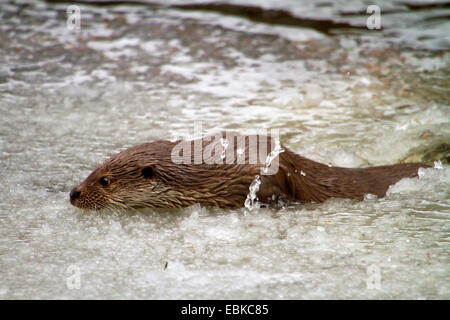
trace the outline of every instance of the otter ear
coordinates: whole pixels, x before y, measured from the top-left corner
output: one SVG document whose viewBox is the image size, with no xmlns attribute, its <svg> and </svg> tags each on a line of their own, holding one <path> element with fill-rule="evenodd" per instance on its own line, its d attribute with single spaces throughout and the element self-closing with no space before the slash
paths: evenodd
<svg viewBox="0 0 450 320">
<path fill-rule="evenodd" d="M 149 179 L 154 177 L 154 168 L 151 166 L 147 166 L 143 168 L 141 172 L 143 177 Z"/>
</svg>

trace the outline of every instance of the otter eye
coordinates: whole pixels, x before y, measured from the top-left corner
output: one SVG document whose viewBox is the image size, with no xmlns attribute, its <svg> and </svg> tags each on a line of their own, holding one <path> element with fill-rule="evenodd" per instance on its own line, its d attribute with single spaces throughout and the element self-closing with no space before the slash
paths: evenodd
<svg viewBox="0 0 450 320">
<path fill-rule="evenodd" d="M 152 167 L 144 167 L 146 168 L 142 169 L 142 175 L 146 178 L 152 178 L 154 176 L 154 172 Z"/>
<path fill-rule="evenodd" d="M 104 177 L 100 179 L 100 184 L 105 187 L 110 184 L 110 180 L 108 178 Z"/>
</svg>

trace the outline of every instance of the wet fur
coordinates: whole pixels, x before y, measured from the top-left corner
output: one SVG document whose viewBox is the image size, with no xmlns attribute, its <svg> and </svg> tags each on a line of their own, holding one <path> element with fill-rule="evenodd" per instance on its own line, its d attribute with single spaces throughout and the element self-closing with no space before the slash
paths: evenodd
<svg viewBox="0 0 450 320">
<path fill-rule="evenodd" d="M 162 140 L 131 147 L 113 156 L 95 169 L 76 189 L 80 192 L 80 196 L 70 202 L 77 207 L 89 210 L 112 209 L 116 208 L 126 210 L 146 207 L 157 208 L 176 208 L 189 206 L 198 203 L 205 206 L 216 206 L 224 208 L 243 207 L 249 191 L 249 187 L 258 174 L 262 182 L 257 194 L 259 202 L 272 206 L 277 206 L 291 202 L 322 202 L 329 198 L 348 198 L 362 200 L 365 194 L 374 194 L 382 198 L 390 186 L 405 177 L 416 177 L 419 168 L 429 166 L 419 163 L 400 164 L 366 168 L 351 168 L 331 167 L 308 159 L 294 153 L 282 145 L 284 151 L 279 154 L 279 171 L 273 175 L 261 175 L 261 170 L 265 165 L 263 160 L 255 164 L 249 164 L 249 154 L 259 151 L 260 144 L 256 146 L 256 150 L 250 148 L 249 137 L 245 137 L 245 164 L 239 164 L 235 161 L 231 164 L 175 164 L 171 158 L 172 149 L 181 141 L 173 142 Z M 220 162 L 221 153 L 223 149 L 220 147 L 211 151 L 211 159 Z M 237 155 L 238 145 L 236 135 L 230 138 L 223 133 L 222 137 L 234 142 L 234 155 Z M 153 170 L 154 175 L 150 178 L 143 177 L 142 170 L 149 167 Z M 268 153 L 276 147 L 273 139 L 267 138 Z M 102 177 L 107 177 L 112 182 L 104 188 L 99 182 Z M 200 142 L 203 150 L 214 141 L 206 139 Z M 195 141 L 190 141 L 191 147 L 194 148 Z M 266 137 L 257 136 L 265 142 Z M 194 162 L 193 152 L 190 163 Z"/>
</svg>

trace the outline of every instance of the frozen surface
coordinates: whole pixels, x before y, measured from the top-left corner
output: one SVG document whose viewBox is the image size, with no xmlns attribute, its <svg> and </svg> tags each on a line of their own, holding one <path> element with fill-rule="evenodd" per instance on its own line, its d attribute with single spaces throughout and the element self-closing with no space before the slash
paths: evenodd
<svg viewBox="0 0 450 320">
<path fill-rule="evenodd" d="M 104 9 L 84 6 L 81 32 L 67 30 L 65 7 L 33 2 L 23 7 L 20 1 L 0 3 L 0 251 L 0 299 L 123 298 L 256 298 L 287 299 L 326 298 L 449 299 L 450 169 L 446 164 L 422 171 L 419 179 L 404 179 L 391 188 L 383 200 L 368 196 L 365 201 L 331 200 L 321 204 L 296 205 L 280 211 L 265 209 L 224 210 L 195 207 L 180 210 L 131 212 L 127 214 L 83 213 L 68 204 L 68 192 L 89 174 L 95 165 L 120 149 L 151 140 L 193 136 L 193 121 L 203 121 L 204 130 L 280 129 L 282 144 L 301 154 L 327 164 L 356 167 L 400 162 L 413 148 L 431 146 L 440 141 L 450 141 L 449 110 L 449 52 L 436 50 L 423 50 L 366 33 L 327 35 L 311 30 L 280 28 L 221 15 L 212 16 L 166 9 L 151 11 L 124 7 Z M 80 289 L 70 290 L 66 284 L 74 267 L 81 271 Z M 372 284 L 374 273 L 378 273 L 381 282 Z M 434 39 L 445 41 L 439 30 Z"/>
</svg>

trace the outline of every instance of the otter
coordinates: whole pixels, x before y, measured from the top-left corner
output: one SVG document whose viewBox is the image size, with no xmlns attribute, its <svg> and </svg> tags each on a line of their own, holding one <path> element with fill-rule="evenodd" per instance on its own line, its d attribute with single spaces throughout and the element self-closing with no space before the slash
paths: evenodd
<svg viewBox="0 0 450 320">
<path fill-rule="evenodd" d="M 322 202 L 330 198 L 346 198 L 362 200 L 366 194 L 373 194 L 379 197 L 384 197 L 389 187 L 405 177 L 417 177 L 419 168 L 429 166 L 422 163 L 408 163 L 362 168 L 348 168 L 331 166 L 316 162 L 296 154 L 271 137 L 262 135 L 244 136 L 236 134 L 230 137 L 226 132 L 217 135 L 190 141 L 174 141 L 160 140 L 131 147 L 114 155 L 96 168 L 81 184 L 70 191 L 70 204 L 85 210 L 157 208 L 178 208 L 190 206 L 198 203 L 204 206 L 215 206 L 223 208 L 234 208 L 243 207 L 247 201 L 254 201 L 264 206 L 277 207 L 291 203 L 314 202 Z"/>
</svg>

